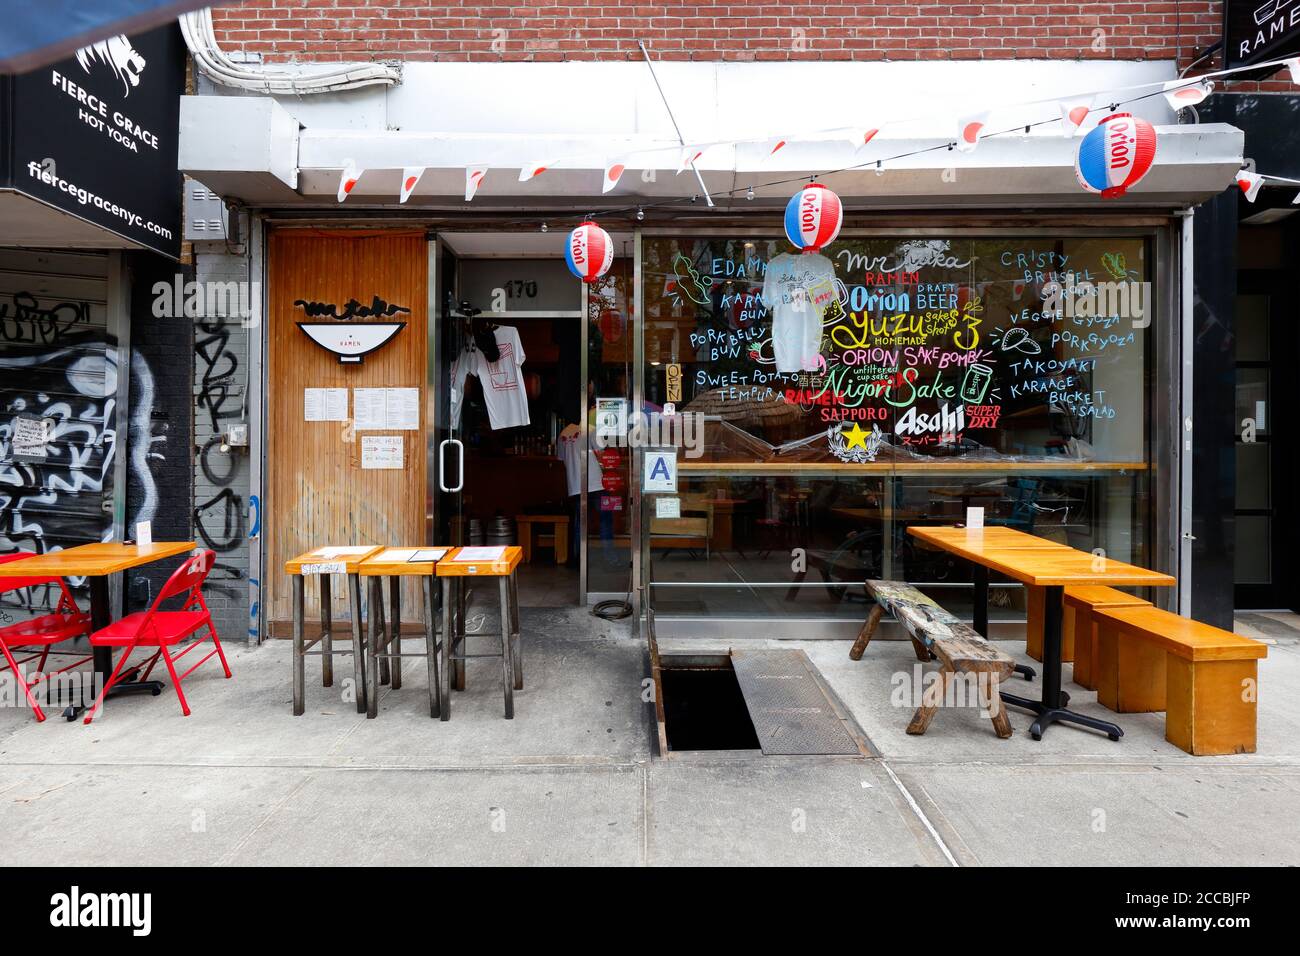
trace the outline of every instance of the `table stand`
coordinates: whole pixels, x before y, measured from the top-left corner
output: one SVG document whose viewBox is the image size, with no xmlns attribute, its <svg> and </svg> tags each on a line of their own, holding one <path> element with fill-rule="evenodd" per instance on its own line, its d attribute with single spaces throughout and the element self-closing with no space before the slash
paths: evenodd
<svg viewBox="0 0 1300 956">
<path fill-rule="evenodd" d="M 88 580 L 91 608 L 90 612 L 92 631 L 97 631 L 111 624 L 111 612 L 107 576 L 90 576 Z M 158 696 L 166 685 L 160 680 L 136 681 L 120 680 L 110 690 L 106 696 L 106 700 L 123 694 L 148 692 L 153 696 Z M 93 669 L 100 687 L 106 685 L 114 670 L 112 648 L 105 646 L 93 647 Z M 74 721 L 90 706 L 84 703 L 69 703 L 61 713 L 68 722 Z M 137 675 L 144 663 L 128 667 L 124 675 Z"/>
</svg>

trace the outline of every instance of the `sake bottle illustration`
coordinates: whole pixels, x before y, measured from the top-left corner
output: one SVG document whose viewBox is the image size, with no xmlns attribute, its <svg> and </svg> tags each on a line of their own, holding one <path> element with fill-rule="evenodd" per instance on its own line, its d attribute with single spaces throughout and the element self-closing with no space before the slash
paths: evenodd
<svg viewBox="0 0 1300 956">
<path fill-rule="evenodd" d="M 962 400 L 968 404 L 981 404 L 988 390 L 993 374 L 993 370 L 989 365 L 974 363 L 968 367 L 965 373 L 959 393 Z"/>
</svg>

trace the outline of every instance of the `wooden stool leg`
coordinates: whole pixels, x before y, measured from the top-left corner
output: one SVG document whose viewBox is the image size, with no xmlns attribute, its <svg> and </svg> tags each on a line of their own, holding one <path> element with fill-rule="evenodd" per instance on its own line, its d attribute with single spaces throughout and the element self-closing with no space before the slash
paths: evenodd
<svg viewBox="0 0 1300 956">
<path fill-rule="evenodd" d="M 1088 689 L 1096 689 L 1096 659 L 1097 655 L 1095 635 L 1096 629 L 1091 609 L 1086 607 L 1067 607 L 1069 618 L 1073 622 L 1074 654 L 1073 681 L 1078 685 Z"/>
<path fill-rule="evenodd" d="M 567 519 L 555 524 L 554 536 L 555 540 L 555 561 L 556 565 L 564 564 L 568 561 L 569 537 L 569 525 Z"/>
<path fill-rule="evenodd" d="M 923 690 L 922 702 L 906 729 L 906 733 L 910 735 L 923 735 L 926 731 L 938 709 L 942 706 L 950 676 L 950 671 L 940 671 L 938 680 Z"/>
<path fill-rule="evenodd" d="M 394 654 L 400 654 L 402 645 L 401 632 L 401 624 L 402 612 L 401 606 L 402 580 L 401 576 L 392 576 L 389 580 L 390 589 L 391 619 L 390 629 L 388 633 L 388 650 Z M 395 657 L 391 663 L 391 688 L 400 690 L 402 683 L 402 661 L 400 657 Z"/>
<path fill-rule="evenodd" d="M 1026 654 L 1040 663 L 1043 659 L 1043 643 L 1045 612 L 1045 593 L 1042 587 L 1026 585 L 1027 622 L 1026 629 Z"/>
<path fill-rule="evenodd" d="M 353 657 L 356 704 L 357 713 L 366 713 L 367 692 L 366 687 L 366 658 L 362 628 L 362 604 L 359 574 L 350 574 L 348 579 L 350 602 Z"/>
<path fill-rule="evenodd" d="M 432 574 L 423 578 L 422 587 L 424 611 L 426 649 L 426 660 L 431 718 L 440 717 L 440 687 L 438 661 L 439 652 L 437 642 L 437 622 L 434 609 L 435 605 L 434 590 L 436 586 L 436 579 Z"/>
<path fill-rule="evenodd" d="M 1191 662 L 1170 653 L 1168 657 L 1166 739 L 1187 752 L 1196 755 L 1218 755 L 1255 752 L 1257 727 L 1257 661 L 1253 659 Z"/>
<path fill-rule="evenodd" d="M 1123 713 L 1164 711 L 1166 707 L 1166 692 L 1167 654 L 1163 649 L 1143 640 L 1130 638 L 1120 640 L 1118 651 L 1117 696 L 1118 712 Z"/>
<path fill-rule="evenodd" d="M 531 563 L 532 541 L 532 523 L 529 521 L 517 521 L 518 534 L 522 556 L 521 561 L 526 564 Z"/>
<path fill-rule="evenodd" d="M 292 705 L 292 713 L 297 717 L 305 712 L 305 684 L 304 627 L 304 583 L 302 574 L 294 574 L 292 582 L 293 619 L 292 634 L 293 638 Z"/>
<path fill-rule="evenodd" d="M 519 616 L 519 604 L 517 584 L 517 575 L 513 572 L 509 577 L 510 589 L 512 657 L 514 669 L 514 688 L 521 691 L 524 685 Z"/>
<path fill-rule="evenodd" d="M 1062 619 L 1061 640 L 1062 662 L 1073 662 L 1076 658 L 1076 627 L 1077 617 L 1074 608 L 1062 600 Z"/>
<path fill-rule="evenodd" d="M 442 630 L 439 652 L 440 659 L 439 688 L 440 717 L 443 722 L 449 720 L 451 709 L 451 696 L 450 691 L 451 669 L 450 657 L 454 624 L 453 617 L 452 578 L 444 577 L 441 584 L 442 598 L 441 620 Z"/>
<path fill-rule="evenodd" d="M 850 650 L 849 655 L 852 660 L 860 660 L 874 633 L 883 615 L 883 606 L 877 603 L 872 609 L 862 627 L 858 636 Z"/>
<path fill-rule="evenodd" d="M 333 687 L 333 662 L 331 588 L 331 575 L 322 573 L 319 577 L 320 586 L 321 618 L 322 686 L 327 687 Z"/>
<path fill-rule="evenodd" d="M 515 677 L 511 651 L 512 641 L 511 637 L 510 590 L 508 576 L 503 575 L 498 578 L 498 586 L 500 610 L 500 639 L 501 643 L 503 686 L 506 719 L 514 719 L 513 694 Z"/>
</svg>

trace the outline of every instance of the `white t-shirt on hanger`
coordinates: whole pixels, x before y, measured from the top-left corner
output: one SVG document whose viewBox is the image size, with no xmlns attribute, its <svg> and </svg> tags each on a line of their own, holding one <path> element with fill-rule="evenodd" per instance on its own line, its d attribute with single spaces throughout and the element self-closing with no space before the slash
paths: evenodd
<svg viewBox="0 0 1300 956">
<path fill-rule="evenodd" d="M 473 371 L 479 376 L 492 430 L 530 425 L 528 402 L 521 371 L 525 358 L 518 330 L 512 327 L 497 327 L 493 334 L 501 355 L 497 362 L 489 362 L 480 350 L 475 350 L 476 361 Z"/>
<path fill-rule="evenodd" d="M 772 341 L 776 370 L 781 373 L 817 370 L 820 352 L 823 318 L 827 308 L 836 296 L 834 264 L 821 254 L 798 254 L 781 253 L 768 263 L 763 290 L 763 298 L 772 315 Z"/>
<path fill-rule="evenodd" d="M 564 465 L 565 471 L 567 495 L 572 496 L 581 494 L 581 452 L 584 438 L 580 431 L 568 436 L 561 435 L 557 440 L 558 454 Z M 587 491 L 591 492 L 603 490 L 603 471 L 593 451 L 587 450 Z"/>
</svg>

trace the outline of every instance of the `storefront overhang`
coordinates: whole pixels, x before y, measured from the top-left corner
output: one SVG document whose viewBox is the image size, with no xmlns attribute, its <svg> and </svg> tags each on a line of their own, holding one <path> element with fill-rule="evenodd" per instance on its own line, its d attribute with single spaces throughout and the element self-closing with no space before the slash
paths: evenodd
<svg viewBox="0 0 1300 956">
<path fill-rule="evenodd" d="M 225 196 L 253 204 L 335 204 L 341 171 L 351 163 L 364 172 L 346 205 L 396 205 L 403 166 L 426 168 L 407 206 L 462 207 L 466 166 L 482 165 L 490 168 L 472 208 L 530 207 L 543 202 L 594 209 L 644 200 L 648 203 L 699 194 L 699 185 L 689 171 L 677 175 L 662 142 L 627 137 L 614 142 L 589 136 L 480 134 L 302 128 L 271 98 L 193 96 L 182 101 L 181 170 Z M 841 139 L 792 142 L 781 151 L 780 162 L 767 159 L 763 143 L 712 147 L 696 164 L 706 187 L 724 206 L 758 208 L 783 205 L 797 183 L 812 170 L 845 170 L 824 176 L 851 208 L 1001 208 L 1097 206 L 1100 200 L 1079 188 L 1074 167 L 1078 141 L 1053 132 L 994 136 L 967 155 L 948 150 L 942 137 L 873 140 L 878 155 L 915 154 L 877 168 L 872 160 Z M 1126 196 L 1105 205 L 1180 208 L 1196 204 L 1230 186 L 1242 164 L 1243 133 L 1228 124 L 1158 126 L 1158 160 L 1144 180 Z M 604 168 L 596 157 L 611 152 L 628 158 L 620 187 L 606 196 L 597 191 Z M 546 173 L 519 183 L 519 170 L 540 161 L 549 162 Z M 594 158 L 555 161 L 555 156 Z M 745 201 L 751 184 L 755 199 Z"/>
<path fill-rule="evenodd" d="M 130 249 L 143 249 L 143 246 L 15 190 L 0 189 L 0 246 L 35 248 Z"/>
</svg>

